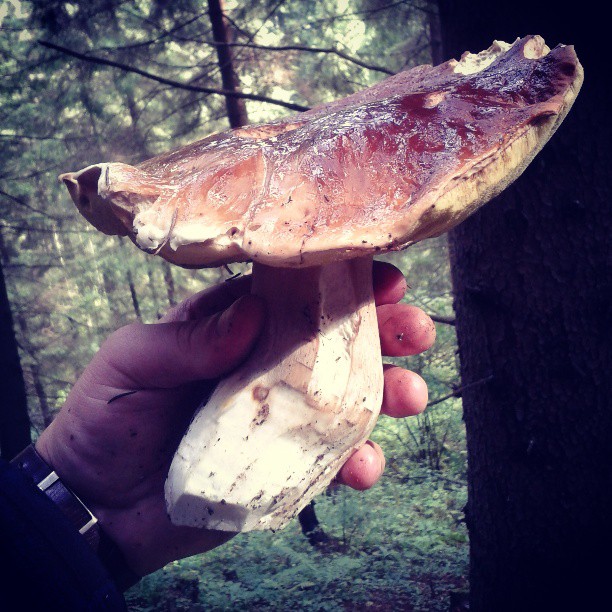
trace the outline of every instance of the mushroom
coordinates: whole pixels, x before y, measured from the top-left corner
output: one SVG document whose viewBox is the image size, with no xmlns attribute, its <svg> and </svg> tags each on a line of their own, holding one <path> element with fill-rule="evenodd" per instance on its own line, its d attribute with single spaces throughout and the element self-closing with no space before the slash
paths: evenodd
<svg viewBox="0 0 612 612">
<path fill-rule="evenodd" d="M 557 128 L 573 103 L 582 82 L 582 70 L 572 47 L 560 45 L 551 51 L 539 36 L 528 36 L 510 44 L 496 41 L 489 49 L 432 67 L 420 66 L 386 79 L 364 91 L 286 119 L 217 134 L 134 167 L 121 163 L 100 163 L 61 177 L 82 215 L 104 233 L 127 235 L 142 249 L 185 267 L 204 267 L 253 260 L 252 291 L 268 300 L 268 325 L 247 363 L 219 384 L 211 397 L 196 413 L 176 453 L 166 483 L 167 509 L 174 524 L 233 531 L 281 528 L 329 484 L 348 457 L 368 438 L 381 407 L 383 380 L 371 274 L 373 255 L 402 248 L 449 230 L 516 179 Z"/>
</svg>

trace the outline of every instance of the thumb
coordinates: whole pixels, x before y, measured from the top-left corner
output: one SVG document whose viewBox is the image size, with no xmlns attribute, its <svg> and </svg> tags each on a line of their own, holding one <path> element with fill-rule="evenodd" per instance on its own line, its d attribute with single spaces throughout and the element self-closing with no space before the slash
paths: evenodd
<svg viewBox="0 0 612 612">
<path fill-rule="evenodd" d="M 102 347 L 96 358 L 102 363 L 96 365 L 97 373 L 104 376 L 106 384 L 121 388 L 170 388 L 197 380 L 217 378 L 235 369 L 246 357 L 253 348 L 260 334 L 265 317 L 263 299 L 253 295 L 246 295 L 240 298 L 224 311 L 194 320 L 152 324 L 136 324 L 125 327 L 112 334 Z"/>
</svg>

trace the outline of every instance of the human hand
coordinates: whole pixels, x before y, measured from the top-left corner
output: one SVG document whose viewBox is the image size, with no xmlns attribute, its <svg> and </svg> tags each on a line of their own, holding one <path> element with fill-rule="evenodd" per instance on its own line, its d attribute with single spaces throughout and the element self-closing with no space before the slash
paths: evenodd
<svg viewBox="0 0 612 612">
<path fill-rule="evenodd" d="M 214 548 L 231 537 L 228 533 L 172 525 L 167 517 L 164 498 L 164 484 L 172 458 L 196 408 L 215 386 L 216 380 L 236 368 L 254 347 L 265 318 L 265 307 L 260 298 L 249 294 L 248 276 L 202 291 L 176 307 L 154 325 L 130 324 L 111 335 L 78 380 L 57 417 L 36 443 L 37 450 L 96 516 L 104 530 L 121 549 L 131 570 L 143 576 L 174 560 Z M 389 264 L 376 263 L 374 277 L 375 294 L 383 355 L 399 356 L 419 353 L 432 345 L 436 332 L 431 320 L 418 308 L 398 303 L 407 288 L 401 272 Z M 395 367 L 386 367 L 382 412 L 396 418 L 419 413 L 427 405 L 427 386 L 417 374 Z M 350 457 L 339 473 L 338 481 L 357 489 L 367 489 L 377 481 L 385 467 L 381 447 L 370 441 Z"/>
</svg>

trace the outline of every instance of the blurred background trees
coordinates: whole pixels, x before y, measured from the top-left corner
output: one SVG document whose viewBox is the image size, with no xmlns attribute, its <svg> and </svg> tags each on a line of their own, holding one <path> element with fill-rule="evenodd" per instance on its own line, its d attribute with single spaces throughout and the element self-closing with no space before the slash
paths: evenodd
<svg viewBox="0 0 612 612">
<path fill-rule="evenodd" d="M 236 124 L 264 122 L 348 95 L 406 67 L 443 60 L 469 47 L 475 52 L 497 38 L 515 39 L 529 23 L 510 19 L 513 8 L 507 8 L 504 24 L 480 7 L 481 20 L 456 8 L 462 3 L 444 2 L 445 31 L 440 30 L 436 5 L 428 0 L 220 1 L 173 0 L 0 1 L 0 254 L 11 310 L 1 300 L 3 379 L 21 387 L 14 349 L 17 345 L 27 394 L 27 414 L 33 439 L 54 418 L 71 386 L 104 338 L 114 329 L 132 321 L 150 322 L 188 295 L 248 267 L 235 266 L 232 270 L 182 270 L 141 252 L 121 239 L 103 236 L 85 224 L 55 177 L 100 161 L 136 162 Z M 389 456 L 386 479 L 366 495 L 337 490 L 317 501 L 317 511 L 335 546 L 313 550 L 295 525 L 280 534 L 253 534 L 236 540 L 212 554 L 174 564 L 144 581 L 128 595 L 133 610 L 196 609 L 250 608 L 282 608 L 299 601 L 303 609 L 448 609 L 448 591 L 467 588 L 467 537 L 462 510 L 466 497 L 466 449 L 459 394 L 490 389 L 491 373 L 486 369 L 470 371 L 462 385 L 457 371 L 455 326 L 446 239 L 425 241 L 402 253 L 386 257 L 408 274 L 409 301 L 421 306 L 437 320 L 438 339 L 434 350 L 402 362 L 423 375 L 430 386 L 431 408 L 422 416 L 400 422 L 382 419 L 374 434 Z M 24 401 L 12 403 L 6 389 L 0 421 L 0 444 L 4 457 L 18 451 L 27 435 Z M 572 42 L 571 30 L 553 31 L 552 40 Z M 531 7 L 522 4 L 515 14 L 532 15 Z M 15 414 L 8 413 L 7 402 L 18 407 Z"/>
<path fill-rule="evenodd" d="M 68 388 L 107 333 L 132 320 L 152 321 L 171 305 L 208 283 L 224 278 L 218 270 L 185 271 L 144 255 L 119 239 L 102 237 L 79 218 L 56 178 L 58 174 L 104 160 L 136 163 L 163 151 L 248 120 L 252 123 L 264 121 L 352 93 L 404 67 L 429 61 L 429 10 L 424 2 L 391 2 L 376 1 L 307 3 L 294 1 L 224 2 L 224 34 L 213 26 L 221 4 L 182 0 L 178 2 L 102 0 L 71 2 L 37 0 L 29 3 L 2 3 L 0 138 L 2 145 L 0 177 L 0 251 L 9 289 L 28 392 L 31 421 L 35 433 L 46 425 L 60 406 Z M 415 266 L 444 270 L 444 241 L 439 248 L 424 245 L 414 257 Z M 428 304 L 430 312 L 451 315 L 448 301 Z M 423 290 L 420 294 L 424 300 L 434 300 L 437 293 Z M 448 297 L 448 286 L 440 279 L 438 288 Z M 455 376 L 450 372 L 440 378 L 442 386 Z M 423 275 L 443 279 L 443 274 Z"/>
<path fill-rule="evenodd" d="M 0 250 L 27 394 L 32 439 L 54 418 L 71 386 L 105 337 L 114 329 L 132 321 L 150 322 L 188 295 L 241 270 L 182 270 L 141 252 L 119 238 L 102 236 L 81 219 L 56 176 L 106 159 L 133 163 L 239 123 L 268 121 L 354 92 L 404 68 L 431 61 L 430 31 L 435 33 L 436 13 L 426 0 L 330 0 L 309 3 L 294 0 L 234 1 L 92 0 L 87 2 L 36 0 L 26 3 L 0 2 L 0 157 Z M 438 238 L 389 258 L 409 276 L 410 300 L 440 319 L 436 349 L 406 362 L 427 379 L 435 405 L 428 414 L 402 423 L 383 418 L 374 436 L 387 449 L 389 478 L 366 497 L 339 490 L 317 501 L 317 514 L 334 547 L 313 549 L 295 525 L 279 535 L 257 534 L 240 539 L 212 554 L 173 565 L 137 586 L 130 596 L 133 609 L 166 609 L 167 600 L 186 601 L 187 610 L 200 598 L 211 608 L 231 600 L 237 606 L 278 605 L 298 597 L 305 607 L 331 602 L 348 607 L 419 601 L 428 609 L 446 609 L 449 590 L 466 587 L 467 547 L 461 509 L 465 501 L 465 446 L 459 399 L 455 340 L 446 241 Z M 17 438 L 5 403 L 0 421 L 3 453 L 8 457 L 23 445 L 23 410 L 21 438 Z M 409 577 L 403 570 L 407 562 L 415 566 Z M 21 440 L 8 447 L 4 439 Z M 439 32 L 433 47 L 439 51 Z"/>
</svg>

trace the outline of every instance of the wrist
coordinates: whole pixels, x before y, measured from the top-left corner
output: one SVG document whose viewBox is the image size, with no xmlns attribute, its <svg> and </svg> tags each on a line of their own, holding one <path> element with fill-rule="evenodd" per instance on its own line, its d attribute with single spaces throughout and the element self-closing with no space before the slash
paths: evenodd
<svg viewBox="0 0 612 612">
<path fill-rule="evenodd" d="M 140 578 L 128 566 L 120 550 L 101 526 L 97 518 L 83 502 L 76 493 L 64 484 L 59 476 L 34 445 L 30 445 L 14 458 L 11 463 L 20 469 L 62 512 L 97 555 L 100 561 L 120 589 L 125 590 L 137 582 Z"/>
</svg>

